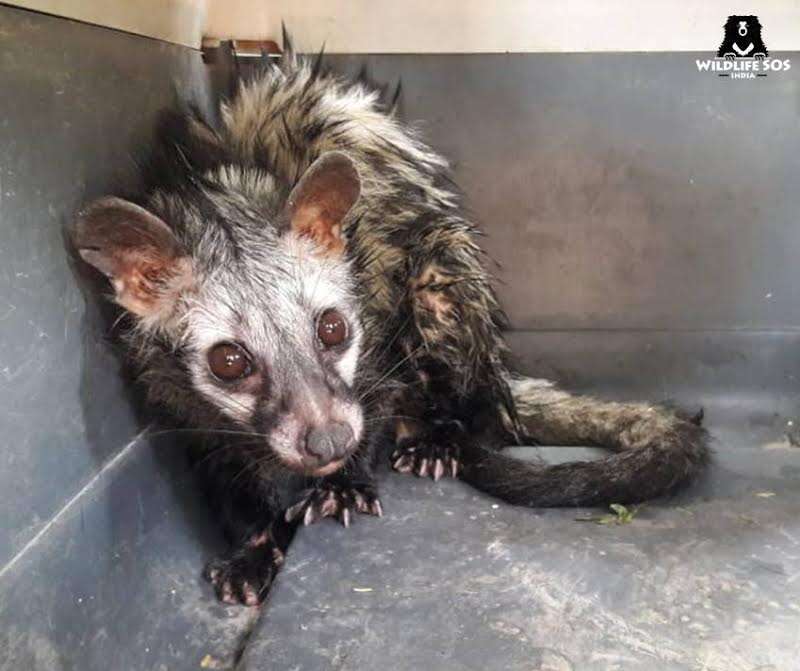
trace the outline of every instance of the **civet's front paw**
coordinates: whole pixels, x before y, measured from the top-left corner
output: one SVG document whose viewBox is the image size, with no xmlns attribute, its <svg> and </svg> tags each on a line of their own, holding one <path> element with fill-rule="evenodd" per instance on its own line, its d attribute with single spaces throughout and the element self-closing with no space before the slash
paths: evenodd
<svg viewBox="0 0 800 671">
<path fill-rule="evenodd" d="M 205 568 L 204 576 L 214 587 L 217 598 L 225 603 L 257 606 L 263 602 L 278 571 L 284 560 L 284 554 L 276 544 L 264 533 L 250 541 L 227 557 L 211 561 Z"/>
<path fill-rule="evenodd" d="M 301 522 L 305 525 L 310 525 L 326 517 L 336 519 L 347 528 L 356 513 L 372 515 L 380 517 L 383 513 L 381 504 L 375 487 L 371 485 L 342 485 L 327 482 L 307 492 L 299 502 L 286 510 L 285 517 L 286 522 Z"/>
</svg>

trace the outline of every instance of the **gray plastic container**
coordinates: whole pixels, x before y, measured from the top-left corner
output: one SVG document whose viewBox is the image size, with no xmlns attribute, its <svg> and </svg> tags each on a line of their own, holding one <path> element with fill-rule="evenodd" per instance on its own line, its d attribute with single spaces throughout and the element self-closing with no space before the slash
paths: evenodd
<svg viewBox="0 0 800 671">
<path fill-rule="evenodd" d="M 676 498 L 647 505 L 624 527 L 575 520 L 604 511 L 530 511 L 499 504 L 456 482 L 431 482 L 383 474 L 384 519 L 359 519 L 348 531 L 327 521 L 299 534 L 267 605 L 258 610 L 221 606 L 199 576 L 204 561 L 225 549 L 173 440 L 147 438 L 147 418 L 137 417 L 110 345 L 102 305 L 65 251 L 63 229 L 80 205 L 97 195 L 136 188 L 135 158 L 149 141 L 155 114 L 179 96 L 213 108 L 209 74 L 198 52 L 131 35 L 0 6 L 0 455 L 0 669 L 247 669 L 613 670 L 629 669 L 788 670 L 800 667 L 800 452 L 791 443 L 800 371 L 800 304 L 795 287 L 800 246 L 799 55 L 786 53 L 798 66 L 755 82 L 725 80 L 697 71 L 693 60 L 710 54 L 395 55 L 366 57 L 376 81 L 404 80 L 403 117 L 421 122 L 425 136 L 449 157 L 497 261 L 500 293 L 513 321 L 510 341 L 522 371 L 554 378 L 569 388 L 616 398 L 647 398 L 705 407 L 707 427 L 717 436 L 717 462 L 706 479 Z M 540 456 L 553 460 L 585 456 L 579 449 L 539 449 Z M 336 56 L 330 62 L 341 71 L 355 71 L 364 57 Z"/>
</svg>

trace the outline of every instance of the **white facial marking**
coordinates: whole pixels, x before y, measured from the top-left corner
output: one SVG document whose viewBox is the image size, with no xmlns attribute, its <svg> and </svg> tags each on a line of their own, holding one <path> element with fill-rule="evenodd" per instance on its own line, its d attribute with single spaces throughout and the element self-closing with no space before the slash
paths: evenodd
<svg viewBox="0 0 800 671">
<path fill-rule="evenodd" d="M 358 365 L 359 349 L 361 337 L 360 331 L 357 335 L 353 334 L 353 339 L 350 347 L 343 355 L 336 365 L 337 370 L 344 381 L 350 386 L 353 384 Z"/>
<path fill-rule="evenodd" d="M 341 422 L 350 427 L 357 443 L 362 437 L 364 426 L 363 413 L 358 402 L 338 395 L 319 384 L 319 380 L 336 376 L 350 388 L 356 378 L 362 334 L 348 263 L 335 256 L 321 255 L 310 240 L 288 233 L 276 239 L 274 245 L 239 269 L 221 268 L 205 280 L 189 304 L 186 318 L 188 350 L 193 354 L 187 362 L 196 389 L 226 416 L 256 431 L 255 418 L 262 409 L 272 406 L 267 412 L 278 412 L 264 443 L 288 468 L 305 472 L 309 467 L 305 447 L 305 437 L 310 428 Z M 249 387 L 246 380 L 228 384 L 219 382 L 210 371 L 207 358 L 210 350 L 221 342 L 238 343 L 252 356 L 255 379 Z M 327 309 L 336 309 L 347 320 L 350 337 L 347 348 L 340 352 L 321 350 L 317 334 L 317 319 Z M 338 468 L 341 464 L 327 464 L 324 468 Z M 278 411 L 279 402 L 287 407 Z"/>
</svg>

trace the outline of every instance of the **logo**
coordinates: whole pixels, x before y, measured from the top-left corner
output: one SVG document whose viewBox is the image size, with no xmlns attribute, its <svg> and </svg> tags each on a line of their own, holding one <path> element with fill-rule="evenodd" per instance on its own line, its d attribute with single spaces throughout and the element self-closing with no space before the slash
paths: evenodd
<svg viewBox="0 0 800 671">
<path fill-rule="evenodd" d="M 761 34 L 762 26 L 756 16 L 750 15 L 748 16 L 729 16 L 724 28 L 725 32 L 724 38 L 717 52 L 717 57 L 729 59 L 750 57 L 761 60 L 765 59 L 769 55 Z"/>
<path fill-rule="evenodd" d="M 769 57 L 769 53 L 762 36 L 762 26 L 757 16 L 751 15 L 733 15 L 728 17 L 724 27 L 724 38 L 717 51 L 716 58 L 695 61 L 699 72 L 714 72 L 720 77 L 735 79 L 755 79 L 761 77 L 767 77 L 769 73 L 787 71 L 792 67 L 789 59 L 782 60 Z"/>
</svg>

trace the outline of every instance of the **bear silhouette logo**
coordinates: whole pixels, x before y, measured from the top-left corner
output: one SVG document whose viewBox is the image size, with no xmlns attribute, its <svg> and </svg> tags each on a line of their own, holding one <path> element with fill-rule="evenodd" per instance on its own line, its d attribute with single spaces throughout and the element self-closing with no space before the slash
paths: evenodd
<svg viewBox="0 0 800 671">
<path fill-rule="evenodd" d="M 756 15 L 731 15 L 724 26 L 725 34 L 716 56 L 730 60 L 738 58 L 748 58 L 763 59 L 769 55 L 761 34 L 762 27 Z"/>
</svg>

